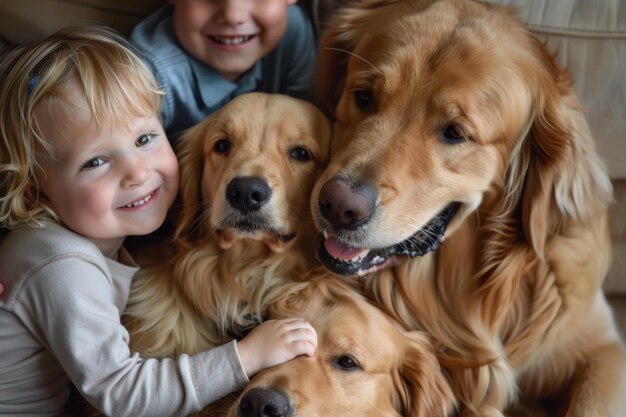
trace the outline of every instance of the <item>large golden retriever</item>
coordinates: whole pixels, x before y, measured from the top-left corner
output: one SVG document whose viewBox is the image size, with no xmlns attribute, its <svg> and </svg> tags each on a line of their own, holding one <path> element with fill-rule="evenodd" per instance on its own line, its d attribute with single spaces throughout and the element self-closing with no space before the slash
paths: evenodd
<svg viewBox="0 0 626 417">
<path fill-rule="evenodd" d="M 331 161 L 313 190 L 312 205 L 315 222 L 326 238 L 318 253 L 325 266 L 338 274 L 360 276 L 366 291 L 407 326 L 428 331 L 445 349 L 455 395 L 462 405 L 462 415 L 500 416 L 516 398 L 533 399 L 556 395 L 565 400 L 553 415 L 623 417 L 626 413 L 625 349 L 601 289 L 611 254 L 606 212 L 613 193 L 567 73 L 547 50 L 507 8 L 468 0 L 362 0 L 337 12 L 321 41 L 316 91 L 335 124 Z M 458 369 L 474 363 L 485 364 L 469 370 Z"/>
<path fill-rule="evenodd" d="M 251 93 L 239 97 L 184 134 L 177 149 L 181 172 L 181 209 L 173 242 L 173 254 L 170 259 L 157 260 L 152 266 L 142 269 L 133 280 L 125 321 L 130 330 L 133 349 L 147 355 L 159 357 L 196 353 L 221 344 L 243 333 L 262 319 L 266 302 L 277 285 L 290 281 L 295 274 L 305 272 L 316 263 L 314 256 L 315 229 L 309 214 L 308 203 L 313 184 L 327 162 L 330 136 L 330 124 L 324 115 L 310 103 L 285 96 Z"/>
<path fill-rule="evenodd" d="M 318 331 L 318 346 L 314 357 L 302 356 L 261 372 L 254 378 L 230 411 L 229 417 L 254 417 L 259 416 L 298 417 L 444 417 L 453 409 L 454 401 L 449 383 L 437 360 L 435 347 L 426 333 L 418 331 L 407 332 L 395 321 L 371 304 L 354 289 L 335 278 L 316 272 L 309 282 L 286 284 L 282 289 L 282 296 L 269 306 L 269 317 L 274 319 L 299 316 L 309 320 Z"/>
</svg>

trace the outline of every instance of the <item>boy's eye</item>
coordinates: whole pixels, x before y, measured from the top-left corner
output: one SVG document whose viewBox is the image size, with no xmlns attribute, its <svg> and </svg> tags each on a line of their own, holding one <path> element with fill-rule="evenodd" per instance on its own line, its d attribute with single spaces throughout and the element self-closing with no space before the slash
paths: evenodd
<svg viewBox="0 0 626 417">
<path fill-rule="evenodd" d="M 152 139 L 152 135 L 148 134 L 144 134 L 142 135 L 136 139 L 136 145 L 139 146 L 143 146 L 149 143 Z"/>
<path fill-rule="evenodd" d="M 105 162 L 103 159 L 98 157 L 99 158 L 94 158 L 88 161 L 83 165 L 82 169 L 93 169 L 98 167 L 104 164 Z"/>
</svg>

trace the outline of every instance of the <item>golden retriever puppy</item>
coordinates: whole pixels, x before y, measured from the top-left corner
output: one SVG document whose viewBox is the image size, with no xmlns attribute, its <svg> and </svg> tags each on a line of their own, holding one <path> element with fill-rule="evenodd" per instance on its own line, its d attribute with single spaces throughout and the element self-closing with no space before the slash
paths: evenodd
<svg viewBox="0 0 626 417">
<path fill-rule="evenodd" d="M 626 368 L 624 346 L 600 287 L 609 265 L 611 248 L 607 224 L 607 208 L 613 193 L 567 73 L 508 8 L 467 0 L 363 0 L 338 11 L 321 40 L 317 85 L 321 103 L 335 121 L 330 164 L 314 188 L 311 204 L 317 226 L 326 238 L 318 253 L 326 267 L 338 274 L 360 276 L 368 293 L 410 328 L 425 329 L 444 347 L 450 363 L 484 363 L 470 370 L 450 369 L 454 390 L 464 415 L 499 416 L 517 398 L 532 399 L 560 395 L 561 412 L 567 416 L 626 416 Z"/>
<path fill-rule="evenodd" d="M 228 417 L 272 416 L 277 417 L 400 417 L 444 417 L 453 409 L 454 403 L 450 386 L 437 360 L 436 351 L 430 339 L 424 332 L 403 330 L 401 326 L 346 284 L 321 272 L 307 282 L 286 284 L 281 298 L 269 306 L 269 318 L 277 318 L 299 316 L 311 321 L 318 333 L 318 346 L 314 357 L 300 357 L 261 372 L 254 378 L 230 410 Z"/>
<path fill-rule="evenodd" d="M 197 353 L 241 335 L 248 328 L 258 323 L 274 287 L 311 268 L 315 263 L 314 253 L 315 229 L 309 214 L 308 202 L 313 184 L 327 162 L 331 124 L 313 104 L 285 96 L 252 93 L 240 96 L 187 132 L 180 140 L 177 150 L 181 173 L 181 209 L 173 242 L 173 255 L 142 270 L 133 280 L 125 323 L 130 330 L 132 348 L 144 354 L 158 357 Z"/>
</svg>

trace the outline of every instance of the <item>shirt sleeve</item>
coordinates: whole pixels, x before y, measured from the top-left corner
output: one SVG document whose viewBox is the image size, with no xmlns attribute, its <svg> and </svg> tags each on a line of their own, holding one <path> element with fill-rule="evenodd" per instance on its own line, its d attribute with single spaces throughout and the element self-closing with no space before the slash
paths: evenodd
<svg viewBox="0 0 626 417">
<path fill-rule="evenodd" d="M 113 301 L 113 289 L 108 276 L 95 264 L 74 257 L 47 264 L 38 270 L 21 292 L 14 310 L 53 354 L 81 393 L 101 412 L 118 417 L 146 415 L 155 416 L 178 416 L 193 413 L 225 395 L 242 387 L 248 380 L 240 361 L 235 342 L 192 356 L 183 355 L 177 359 L 144 359 L 128 350 L 129 334 L 120 322 L 120 313 Z"/>
</svg>

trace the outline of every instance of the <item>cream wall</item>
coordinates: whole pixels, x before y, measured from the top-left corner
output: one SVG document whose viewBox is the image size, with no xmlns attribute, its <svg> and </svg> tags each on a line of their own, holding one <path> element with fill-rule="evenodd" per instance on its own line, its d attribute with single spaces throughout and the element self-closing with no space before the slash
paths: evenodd
<svg viewBox="0 0 626 417">
<path fill-rule="evenodd" d="M 59 28 L 75 24 L 102 24 L 111 26 L 127 36 L 133 27 L 137 23 L 148 14 L 162 5 L 167 4 L 167 0 L 0 0 L 0 34 L 10 41 L 17 43 L 36 41 L 52 33 Z"/>
</svg>

